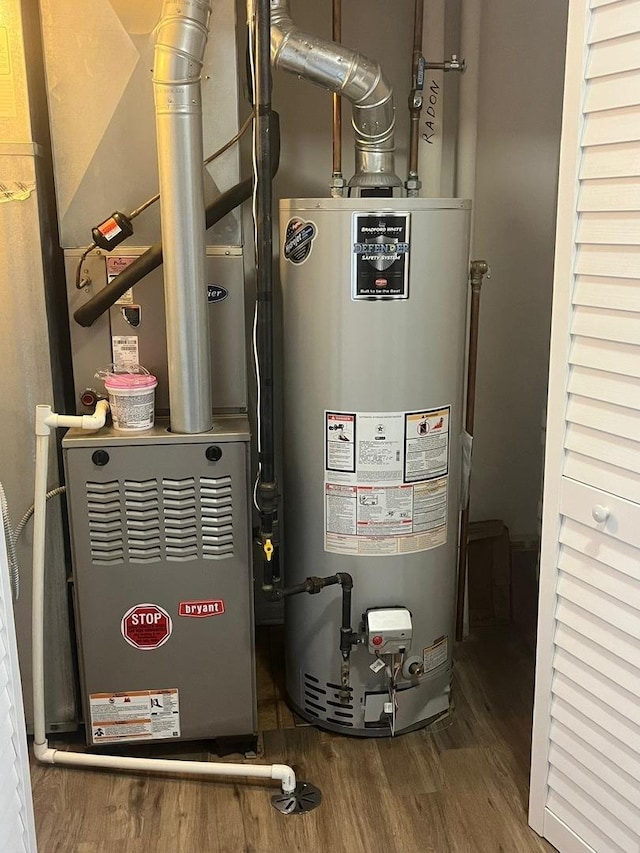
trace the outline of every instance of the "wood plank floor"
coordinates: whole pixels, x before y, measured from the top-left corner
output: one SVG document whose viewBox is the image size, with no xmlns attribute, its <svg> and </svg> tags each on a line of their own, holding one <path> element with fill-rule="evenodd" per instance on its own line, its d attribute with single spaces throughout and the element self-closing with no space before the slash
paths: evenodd
<svg viewBox="0 0 640 853">
<path fill-rule="evenodd" d="M 301 778 L 321 788 L 324 802 L 315 812 L 302 816 L 283 817 L 270 806 L 270 795 L 278 790 L 257 782 L 234 783 L 32 766 L 39 853 L 310 853 L 522 853 L 554 850 L 529 829 L 526 821 L 533 684 L 531 651 L 505 629 L 484 628 L 458 649 L 455 671 L 455 712 L 432 731 L 417 732 L 391 740 L 345 738 L 298 724 L 284 705 L 278 667 L 272 663 L 279 658 L 278 633 L 263 630 L 260 644 L 259 689 L 263 750 L 257 761 L 291 763 Z"/>
</svg>

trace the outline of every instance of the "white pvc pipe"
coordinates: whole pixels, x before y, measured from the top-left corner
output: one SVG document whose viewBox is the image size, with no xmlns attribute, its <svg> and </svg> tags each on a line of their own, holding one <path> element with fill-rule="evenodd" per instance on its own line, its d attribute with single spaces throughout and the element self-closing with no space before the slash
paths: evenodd
<svg viewBox="0 0 640 853">
<path fill-rule="evenodd" d="M 97 428 L 96 424 L 101 420 L 103 426 L 108 408 L 106 401 L 99 401 L 93 416 L 69 416 L 54 414 L 49 406 L 38 406 L 36 410 L 36 449 L 33 550 L 32 609 L 32 649 L 34 724 L 34 755 L 41 763 L 131 771 L 141 771 L 234 777 L 248 777 L 279 780 L 283 794 L 292 794 L 296 787 L 296 776 L 292 768 L 283 764 L 263 765 L 252 765 L 98 755 L 57 750 L 49 747 L 46 736 L 44 650 L 44 583 L 47 475 L 50 432 L 52 427 L 67 425 L 93 430 Z"/>
</svg>

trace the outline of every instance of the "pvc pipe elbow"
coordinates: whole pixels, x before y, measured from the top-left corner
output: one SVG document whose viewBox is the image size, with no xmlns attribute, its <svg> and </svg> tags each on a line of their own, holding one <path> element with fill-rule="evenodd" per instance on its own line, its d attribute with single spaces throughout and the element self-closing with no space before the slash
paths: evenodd
<svg viewBox="0 0 640 853">
<path fill-rule="evenodd" d="M 57 751 L 49 746 L 47 740 L 43 743 L 36 743 L 34 740 L 33 748 L 34 756 L 38 762 L 46 764 L 55 764 L 55 755 Z"/>
<path fill-rule="evenodd" d="M 107 415 L 110 407 L 108 402 L 105 400 L 98 400 L 93 415 L 86 415 L 82 416 L 81 429 L 95 431 L 101 429 L 105 424 Z"/>
<path fill-rule="evenodd" d="M 296 788 L 296 776 L 294 771 L 289 765 L 273 764 L 271 770 L 271 778 L 280 781 L 283 793 L 290 794 L 294 792 Z"/>
</svg>

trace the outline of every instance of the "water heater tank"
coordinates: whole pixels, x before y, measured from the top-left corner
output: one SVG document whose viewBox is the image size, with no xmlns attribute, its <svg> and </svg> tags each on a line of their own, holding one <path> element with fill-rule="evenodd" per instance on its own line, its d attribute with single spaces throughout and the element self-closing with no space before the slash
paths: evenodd
<svg viewBox="0 0 640 853">
<path fill-rule="evenodd" d="M 341 615 L 339 586 L 319 594 L 288 597 L 285 610 L 287 689 L 291 704 L 302 717 L 326 729 L 355 735 L 382 736 L 422 727 L 449 709 L 461 468 L 461 449 L 470 202 L 457 199 L 328 199 L 282 200 L 280 210 L 284 328 L 284 562 L 287 586 L 299 583 L 309 576 L 349 572 L 353 578 L 353 626 L 360 640 L 351 653 L 348 697 L 340 693 L 342 660 L 338 646 Z"/>
</svg>

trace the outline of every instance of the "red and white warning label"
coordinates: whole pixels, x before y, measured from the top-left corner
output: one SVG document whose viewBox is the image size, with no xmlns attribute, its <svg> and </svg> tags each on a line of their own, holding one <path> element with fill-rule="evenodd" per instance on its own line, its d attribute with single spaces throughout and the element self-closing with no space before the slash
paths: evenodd
<svg viewBox="0 0 640 853">
<path fill-rule="evenodd" d="M 110 218 L 98 227 L 99 232 L 109 241 L 113 240 L 122 230 L 114 218 Z"/>
<path fill-rule="evenodd" d="M 326 412 L 325 483 L 325 550 L 334 553 L 380 556 L 424 551 L 445 544 L 447 535 L 449 432 L 450 406 L 417 412 L 355 413 Z"/>
<path fill-rule="evenodd" d="M 180 737 L 180 715 L 178 690 L 173 688 L 147 691 L 134 691 L 126 693 L 98 693 L 89 695 L 89 704 L 91 720 L 91 736 L 94 744 L 118 741 L 132 741 L 174 738 Z"/>
<path fill-rule="evenodd" d="M 149 603 L 134 605 L 123 616 L 121 622 L 121 633 L 126 641 L 135 648 L 143 650 L 151 650 L 159 648 L 170 638 L 173 629 L 171 617 L 168 612 L 158 605 Z"/>
<path fill-rule="evenodd" d="M 423 649 L 423 665 L 425 674 L 431 672 L 447 662 L 448 658 L 448 638 L 446 635 L 439 638 L 429 647 Z"/>
</svg>

